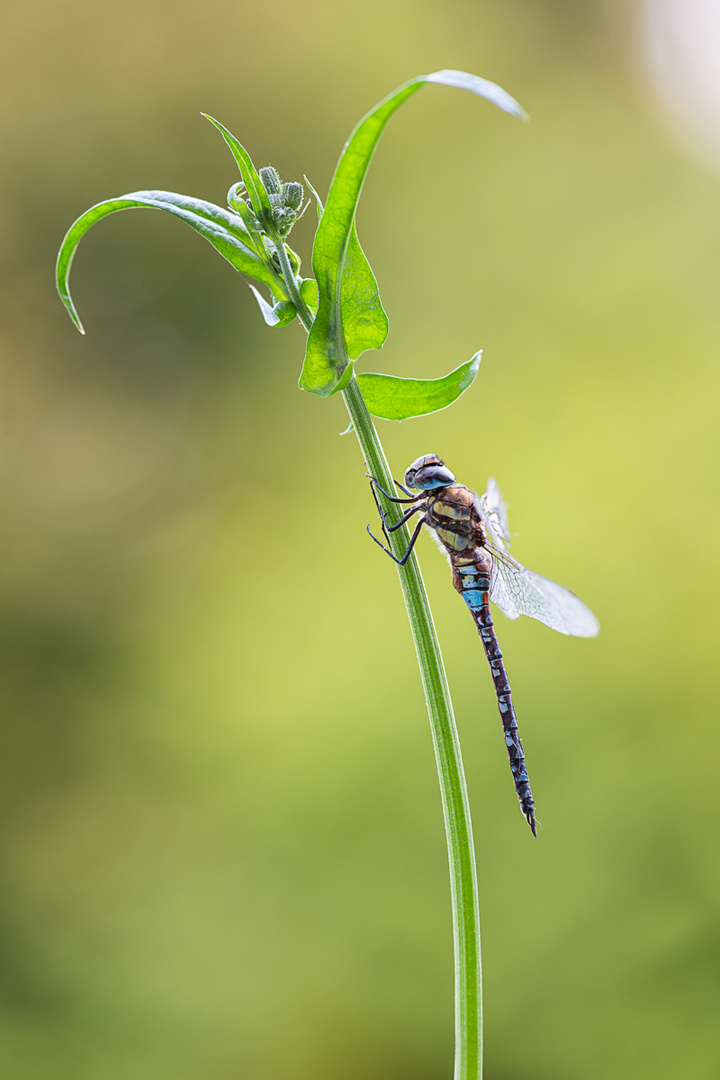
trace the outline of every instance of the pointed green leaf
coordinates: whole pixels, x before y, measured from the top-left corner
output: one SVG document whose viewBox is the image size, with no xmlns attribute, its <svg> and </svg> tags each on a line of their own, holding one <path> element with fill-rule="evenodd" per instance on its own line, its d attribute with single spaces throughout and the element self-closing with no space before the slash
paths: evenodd
<svg viewBox="0 0 720 1080">
<path fill-rule="evenodd" d="M 461 396 L 474 380 L 477 374 L 482 354 L 480 350 L 471 359 L 442 378 L 431 380 L 401 378 L 377 373 L 362 373 L 355 376 L 370 413 L 377 417 L 390 420 L 402 420 L 426 414 L 446 408 Z"/>
<path fill-rule="evenodd" d="M 271 205 L 268 194 L 248 153 L 232 133 L 210 115 L 202 113 L 222 134 L 236 161 L 256 215 L 263 220 L 265 224 L 272 225 L 273 221 Z"/>
<path fill-rule="evenodd" d="M 259 306 L 264 319 L 267 325 L 273 327 L 286 325 L 294 319 L 297 313 L 295 306 L 288 300 L 280 300 L 274 306 L 268 303 L 258 290 L 250 283 L 248 283 L 251 290 Z"/>
<path fill-rule="evenodd" d="M 300 257 L 285 243 L 284 246 L 289 259 L 292 271 L 296 276 L 299 274 L 301 263 Z"/>
<path fill-rule="evenodd" d="M 333 394 L 344 390 L 352 378 L 354 371 L 354 361 L 350 360 L 347 364 L 340 379 L 331 392 Z"/>
<path fill-rule="evenodd" d="M 387 334 L 387 319 L 381 305 L 375 279 L 355 234 L 355 213 L 367 170 L 386 123 L 398 107 L 428 81 L 469 90 L 515 116 L 526 118 L 524 110 L 496 84 L 464 72 L 446 70 L 418 77 L 400 87 L 376 106 L 355 128 L 338 163 L 315 239 L 312 264 L 319 288 L 319 309 L 309 336 L 300 387 L 321 396 L 332 394 L 342 376 L 349 358 L 356 358 L 364 349 L 381 347 Z"/>
<path fill-rule="evenodd" d="M 304 176 L 305 182 L 315 199 L 317 206 L 318 221 L 320 221 L 322 217 L 324 206 L 317 192 L 305 174 Z"/>
<path fill-rule="evenodd" d="M 269 286 L 275 295 L 281 296 L 285 294 L 284 284 L 278 274 L 248 245 L 252 242 L 241 219 L 229 211 L 203 200 L 164 191 L 149 190 L 136 192 L 97 204 L 76 220 L 64 238 L 58 257 L 56 275 L 58 291 L 73 321 L 82 334 L 84 331 L 70 295 L 69 278 L 72 261 L 79 243 L 90 227 L 103 218 L 118 211 L 144 207 L 164 210 L 179 218 L 205 238 L 238 270 Z"/>
</svg>

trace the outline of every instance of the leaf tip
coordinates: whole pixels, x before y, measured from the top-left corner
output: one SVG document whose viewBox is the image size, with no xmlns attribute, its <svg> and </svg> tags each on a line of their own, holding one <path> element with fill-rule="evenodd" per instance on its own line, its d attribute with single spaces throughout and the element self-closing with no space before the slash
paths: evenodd
<svg viewBox="0 0 720 1080">
<path fill-rule="evenodd" d="M 72 322 L 81 335 L 85 336 L 86 332 L 84 327 L 71 300 L 69 303 L 63 300 L 64 304 Z"/>
<path fill-rule="evenodd" d="M 318 220 L 321 220 L 324 209 L 324 205 L 317 192 L 305 174 L 302 175 L 308 187 L 315 199 L 317 206 Z"/>
<path fill-rule="evenodd" d="M 63 289 L 58 286 L 58 291 L 62 302 L 73 324 L 83 337 L 86 332 L 78 314 L 69 292 Z"/>
<path fill-rule="evenodd" d="M 510 94 L 497 84 L 491 81 L 464 71 L 452 69 L 444 69 L 425 76 L 425 81 L 467 90 L 488 100 L 502 110 L 526 123 L 531 119 L 523 108 Z"/>
<path fill-rule="evenodd" d="M 207 113 L 201 111 L 200 115 L 213 125 L 216 129 L 220 131 L 224 137 L 226 133 L 226 130 L 222 124 L 218 121 L 211 115 Z"/>
</svg>

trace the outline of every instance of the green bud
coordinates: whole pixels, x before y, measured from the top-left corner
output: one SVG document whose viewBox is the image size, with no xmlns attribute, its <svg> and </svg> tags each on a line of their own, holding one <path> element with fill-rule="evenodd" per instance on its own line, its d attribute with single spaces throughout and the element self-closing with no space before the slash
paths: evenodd
<svg viewBox="0 0 720 1080">
<path fill-rule="evenodd" d="M 304 195 L 303 187 L 300 183 L 294 182 L 290 182 L 282 184 L 282 197 L 285 205 L 295 211 L 299 209 L 302 203 Z"/>
<path fill-rule="evenodd" d="M 280 235 L 284 237 L 288 235 L 293 225 L 297 219 L 297 214 L 295 210 L 285 207 L 281 207 L 274 211 L 273 216 L 274 223 Z"/>
<path fill-rule="evenodd" d="M 265 188 L 269 195 L 281 195 L 281 182 L 278 172 L 271 166 L 266 166 L 259 170 L 260 177 Z"/>
</svg>

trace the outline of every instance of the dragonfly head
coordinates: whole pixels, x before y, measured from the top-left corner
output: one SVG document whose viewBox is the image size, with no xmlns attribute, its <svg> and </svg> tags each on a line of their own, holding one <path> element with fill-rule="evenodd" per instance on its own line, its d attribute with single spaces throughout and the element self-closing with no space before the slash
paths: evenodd
<svg viewBox="0 0 720 1080">
<path fill-rule="evenodd" d="M 427 454 L 415 460 L 408 468 L 405 474 L 405 485 L 412 489 L 428 490 L 450 486 L 456 482 L 456 478 L 437 455 Z"/>
</svg>

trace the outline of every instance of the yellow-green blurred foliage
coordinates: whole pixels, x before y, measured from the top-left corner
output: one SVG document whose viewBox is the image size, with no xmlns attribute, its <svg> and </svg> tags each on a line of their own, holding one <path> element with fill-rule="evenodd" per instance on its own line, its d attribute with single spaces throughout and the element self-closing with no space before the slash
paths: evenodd
<svg viewBox="0 0 720 1080">
<path fill-rule="evenodd" d="M 421 452 L 438 451 L 473 488 L 495 474 L 509 501 L 518 557 L 579 592 L 603 623 L 598 641 L 567 640 L 532 622 L 498 620 L 543 830 L 533 842 L 513 794 L 489 673 L 472 624 L 432 543 L 419 545 L 454 692 L 474 813 L 483 909 L 488 1080 L 703 1080 L 720 1076 L 717 653 L 719 591 L 720 179 L 673 144 L 641 70 L 632 6 L 562 0 L 380 0 L 298 3 L 31 1 L 5 8 L 2 34 L 3 276 L 2 799 L 0 1075 L 21 1080 L 433 1080 L 451 1075 L 452 951 L 444 838 L 427 718 L 394 570 L 363 532 L 374 510 L 341 400 L 320 401 L 296 390 L 304 343 L 300 327 L 266 330 L 245 283 L 198 237 L 169 216 L 137 211 L 104 221 L 81 245 L 72 284 L 88 337 L 78 336 L 52 290 L 53 258 L 66 227 L 93 202 L 144 187 L 166 188 L 221 202 L 237 171 L 201 109 L 220 117 L 262 163 L 326 191 L 338 152 L 358 117 L 405 78 L 445 66 L 467 69 L 502 83 L 534 116 L 528 128 L 462 92 L 428 86 L 393 118 L 373 164 L 359 214 L 359 235 L 376 272 L 392 330 L 382 355 L 366 354 L 360 369 L 438 376 L 484 348 L 478 382 L 454 408 L 427 419 L 379 426 L 396 473 Z M 292 235 L 308 267 L 313 210 Z"/>
</svg>

